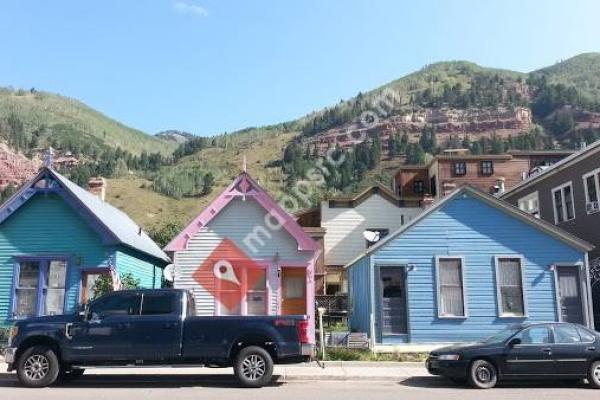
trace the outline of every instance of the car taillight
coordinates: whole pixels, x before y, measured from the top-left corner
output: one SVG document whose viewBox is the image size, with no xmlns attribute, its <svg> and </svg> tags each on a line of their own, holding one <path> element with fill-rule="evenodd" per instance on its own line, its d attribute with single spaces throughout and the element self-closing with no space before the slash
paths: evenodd
<svg viewBox="0 0 600 400">
<path fill-rule="evenodd" d="M 296 327 L 300 343 L 310 343 L 309 329 L 309 325 L 308 320 L 299 320 L 301 321 L 296 321 Z"/>
</svg>

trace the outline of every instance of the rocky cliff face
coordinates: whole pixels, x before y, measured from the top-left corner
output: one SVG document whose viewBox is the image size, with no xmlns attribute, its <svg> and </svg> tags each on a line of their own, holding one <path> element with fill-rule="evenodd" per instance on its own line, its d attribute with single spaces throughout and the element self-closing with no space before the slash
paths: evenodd
<svg viewBox="0 0 600 400">
<path fill-rule="evenodd" d="M 40 160 L 30 160 L 24 156 L 13 151 L 9 147 L 2 143 L 0 143 L 0 190 L 5 189 L 8 185 L 19 186 L 36 174 L 41 164 Z"/>
<path fill-rule="evenodd" d="M 467 135 L 474 139 L 480 136 L 489 136 L 495 133 L 502 137 L 514 135 L 529 129 L 532 124 L 532 118 L 531 109 L 524 107 L 499 107 L 494 109 L 471 108 L 466 110 L 449 108 L 431 109 L 418 109 L 381 119 L 373 126 L 365 128 L 358 123 L 349 124 L 343 127 L 330 130 L 304 140 L 305 145 L 317 145 L 320 152 L 324 153 L 329 146 L 337 143 L 343 148 L 348 148 L 365 140 L 370 137 L 379 136 L 385 149 L 390 136 L 395 133 L 407 132 L 414 141 L 425 127 L 432 127 L 437 134 L 440 141 L 445 141 L 452 135 L 462 138 Z"/>
</svg>

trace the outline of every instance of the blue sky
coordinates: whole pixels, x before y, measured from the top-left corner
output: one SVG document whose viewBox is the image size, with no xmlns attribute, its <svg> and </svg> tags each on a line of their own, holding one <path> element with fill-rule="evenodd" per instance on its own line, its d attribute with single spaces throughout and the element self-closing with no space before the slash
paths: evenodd
<svg viewBox="0 0 600 400">
<path fill-rule="evenodd" d="M 536 69 L 583 52 L 600 51 L 600 1 L 515 1 L 396 1 L 308 0 L 304 1 L 248 0 L 118 0 L 62 1 L 0 0 L 0 86 L 34 87 L 76 98 L 126 124 L 149 133 L 171 128 L 206 135 L 289 120 L 388 82 L 436 61 L 466 59 L 483 65 L 526 71 Z"/>
</svg>

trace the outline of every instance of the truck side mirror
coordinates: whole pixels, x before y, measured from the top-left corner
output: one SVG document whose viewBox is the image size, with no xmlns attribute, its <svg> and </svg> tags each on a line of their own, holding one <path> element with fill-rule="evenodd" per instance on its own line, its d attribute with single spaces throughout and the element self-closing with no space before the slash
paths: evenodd
<svg viewBox="0 0 600 400">
<path fill-rule="evenodd" d="M 509 341 L 508 346 L 512 348 L 516 346 L 521 344 L 522 342 L 523 341 L 519 338 L 514 338 Z"/>
</svg>

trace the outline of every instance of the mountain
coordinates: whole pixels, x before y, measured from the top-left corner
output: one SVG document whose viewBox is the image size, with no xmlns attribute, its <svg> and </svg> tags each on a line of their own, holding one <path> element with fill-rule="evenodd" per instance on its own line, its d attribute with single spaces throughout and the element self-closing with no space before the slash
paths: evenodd
<svg viewBox="0 0 600 400">
<path fill-rule="evenodd" d="M 175 142 L 173 143 L 179 144 L 184 143 L 193 138 L 195 138 L 193 134 L 188 132 L 176 130 L 166 130 L 155 134 L 154 136 L 166 141 Z"/>
<path fill-rule="evenodd" d="M 60 96 L 33 91 L 5 91 L 0 94 L 0 142 L 4 124 L 12 127 L 11 116 L 27 121 L 21 131 L 48 141 L 57 138 L 68 143 L 75 131 L 90 142 L 77 156 L 83 165 L 64 171 L 82 185 L 92 173 L 109 177 L 108 200 L 122 209 L 149 230 L 156 230 L 168 224 L 181 225 L 188 221 L 222 190 L 241 169 L 245 159 L 248 170 L 277 200 L 283 196 L 302 197 L 293 190 L 315 170 L 323 171 L 323 180 L 310 183 L 304 188 L 309 191 L 297 205 L 310 206 L 326 195 L 355 192 L 376 181 L 387 183 L 399 165 L 406 162 L 422 163 L 446 148 L 466 147 L 473 153 L 500 153 L 509 149 L 536 149 L 577 146 L 583 140 L 592 141 L 600 138 L 600 54 L 589 52 L 529 73 L 483 67 L 467 61 L 454 61 L 435 63 L 384 85 L 291 121 L 269 126 L 248 128 L 211 137 L 199 137 L 175 130 L 162 131 L 153 137 L 125 127 L 80 103 Z M 345 161 L 336 165 L 324 157 L 328 149 Z M 93 145 L 102 147 L 101 156 L 88 149 Z M 107 147 L 121 146 L 122 152 L 107 151 Z M 32 144 L 26 140 L 25 154 Z M 49 127 L 39 132 L 41 123 Z"/>
<path fill-rule="evenodd" d="M 48 144 L 53 144 L 58 148 L 68 145 L 79 149 L 106 146 L 113 148 L 120 148 L 134 154 L 139 154 L 143 151 L 160 153 L 166 155 L 170 154 L 175 148 L 176 144 L 148 135 L 138 130 L 126 126 L 114 120 L 76 100 L 47 92 L 38 91 L 33 88 L 29 90 L 16 90 L 9 88 L 0 88 L 0 131 L 2 123 L 10 125 L 18 122 L 24 135 L 23 141 L 27 141 L 27 145 L 20 142 L 17 146 L 23 151 L 30 150 L 34 147 L 42 147 Z M 33 141 L 33 146 L 29 145 Z"/>
</svg>

